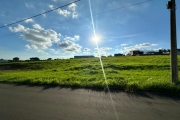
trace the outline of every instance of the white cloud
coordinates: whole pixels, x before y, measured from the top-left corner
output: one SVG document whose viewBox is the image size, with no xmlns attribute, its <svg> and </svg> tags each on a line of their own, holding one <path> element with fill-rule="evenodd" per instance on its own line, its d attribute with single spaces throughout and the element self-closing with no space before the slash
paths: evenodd
<svg viewBox="0 0 180 120">
<path fill-rule="evenodd" d="M 145 51 L 143 50 L 153 49 L 151 48 L 159 45 L 157 44 L 143 43 L 142 44 L 138 44 L 130 46 L 126 46 L 122 49 L 120 51 L 121 53 L 126 54 L 131 51 L 134 50 L 141 50 Z"/>
<path fill-rule="evenodd" d="M 73 37 L 77 40 L 79 40 L 80 36 L 78 35 L 76 35 Z"/>
<path fill-rule="evenodd" d="M 73 3 L 69 5 L 68 8 L 74 11 L 76 10 L 77 5 L 74 3 Z"/>
<path fill-rule="evenodd" d="M 103 51 L 112 50 L 112 48 L 108 47 L 102 47 L 98 49 L 100 50 L 98 51 Z M 97 50 L 97 48 L 94 49 Z"/>
<path fill-rule="evenodd" d="M 33 28 L 26 28 L 23 26 L 19 24 L 17 25 L 19 26 L 12 28 L 13 27 L 9 27 L 10 31 L 15 32 L 22 32 L 21 37 L 25 40 L 31 43 L 31 47 L 30 45 L 26 45 L 26 48 L 29 49 L 46 49 L 51 46 L 52 46 L 53 43 L 56 43 L 61 40 L 58 38 L 60 34 L 56 33 L 54 30 L 50 29 L 45 30 L 45 29 L 40 26 L 41 25 L 35 24 L 34 23 Z"/>
<path fill-rule="evenodd" d="M 37 52 L 45 55 L 50 55 L 48 53 L 42 50 L 37 50 Z"/>
<path fill-rule="evenodd" d="M 25 3 L 25 6 L 28 8 L 35 8 L 33 4 L 29 3 Z"/>
<path fill-rule="evenodd" d="M 42 14 L 43 17 L 46 17 L 46 14 Z M 42 10 L 42 13 L 46 12 L 44 11 L 46 10 Z"/>
<path fill-rule="evenodd" d="M 37 50 L 39 48 L 35 45 L 27 45 L 25 46 L 28 50 L 31 49 Z"/>
<path fill-rule="evenodd" d="M 127 44 L 121 44 L 120 46 L 125 47 L 123 46 L 127 46 Z"/>
<path fill-rule="evenodd" d="M 129 46 L 125 47 L 124 48 L 128 50 L 141 50 L 145 48 L 156 46 L 159 44 L 153 44 L 147 43 L 143 43 L 141 44 L 137 44 L 133 46 Z"/>
<path fill-rule="evenodd" d="M 78 35 L 76 35 L 73 37 L 68 36 L 64 37 L 65 42 L 66 41 L 68 40 L 72 41 L 76 41 L 80 39 L 80 36 Z"/>
<path fill-rule="evenodd" d="M 99 57 L 99 55 L 100 53 L 100 56 L 108 56 L 110 54 L 105 51 L 100 51 L 99 54 L 98 54 L 97 50 L 95 53 L 94 51 L 94 55 L 95 57 Z"/>
<path fill-rule="evenodd" d="M 94 52 L 94 56 L 98 57 L 100 53 L 100 56 L 108 56 L 110 54 L 106 51 L 112 50 L 112 48 L 108 47 L 102 47 L 100 48 L 99 48 L 99 52 L 98 54 L 98 49 L 96 47 L 95 50 L 97 51 Z"/>
<path fill-rule="evenodd" d="M 58 43 L 59 48 L 66 52 L 75 53 L 80 52 L 82 48 L 82 46 L 80 46 L 80 45 L 68 40 L 67 41 L 59 42 L 59 45 Z"/>
<path fill-rule="evenodd" d="M 32 49 L 30 45 L 28 45 L 24 46 L 28 49 Z"/>
<path fill-rule="evenodd" d="M 78 12 L 77 14 L 76 9 L 77 5 L 74 3 L 72 3 L 72 4 L 68 6 L 69 10 L 73 11 L 72 12 L 72 18 L 77 18 L 78 16 Z"/>
<path fill-rule="evenodd" d="M 33 27 L 34 28 L 37 30 L 41 30 L 40 31 L 45 29 L 43 28 L 38 24 L 34 24 Z"/>
<path fill-rule="evenodd" d="M 28 19 L 24 21 L 25 23 L 34 22 L 34 20 L 32 19 Z"/>
<path fill-rule="evenodd" d="M 63 15 L 65 17 L 66 17 L 70 16 L 71 12 L 67 10 L 58 9 L 58 11 L 57 9 L 58 14 Z"/>
<path fill-rule="evenodd" d="M 51 9 L 55 8 L 54 7 L 54 5 L 49 5 L 48 3 L 48 7 Z"/>
<path fill-rule="evenodd" d="M 76 10 L 77 6 L 75 3 L 72 3 L 72 4 L 68 6 L 67 10 L 63 9 L 65 10 L 61 9 L 56 10 L 58 14 L 65 16 L 63 17 L 67 17 L 71 16 L 73 18 L 77 18 L 78 16 L 78 14 Z M 47 6 L 51 9 L 54 9 L 55 8 L 54 5 L 49 5 Z"/>
<path fill-rule="evenodd" d="M 31 48 L 36 50 L 37 49 L 39 48 L 35 45 L 31 45 Z"/>
<path fill-rule="evenodd" d="M 67 10 L 63 10 L 59 8 L 60 9 L 56 10 L 58 14 L 65 16 L 63 17 L 68 17 L 71 13 L 71 12 Z M 55 8 L 54 5 L 48 5 L 48 6 L 50 9 L 54 9 Z"/>
<path fill-rule="evenodd" d="M 19 26 L 12 28 L 14 27 L 9 27 L 10 31 L 13 32 L 21 32 L 25 30 L 25 27 L 19 24 L 17 25 Z"/>
</svg>

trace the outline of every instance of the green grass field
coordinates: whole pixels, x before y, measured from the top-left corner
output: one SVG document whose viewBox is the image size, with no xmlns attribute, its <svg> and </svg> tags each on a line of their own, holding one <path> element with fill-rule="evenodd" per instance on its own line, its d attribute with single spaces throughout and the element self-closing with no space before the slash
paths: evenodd
<svg viewBox="0 0 180 120">
<path fill-rule="evenodd" d="M 44 61 L 24 62 L 20 62 L 0 63 L 0 83 L 15 83 L 36 85 L 38 84 L 45 85 L 47 84 L 64 86 L 69 87 L 88 87 L 105 88 L 106 86 L 99 60 L 99 58 L 88 58 L 84 59 L 72 59 L 62 60 Z M 180 82 L 176 85 L 172 84 L 170 78 L 170 57 L 165 55 L 161 56 L 132 56 L 114 57 L 102 58 L 103 64 L 107 79 L 107 82 L 110 88 L 114 88 L 123 89 L 126 91 L 147 90 L 154 91 L 167 92 L 180 93 Z M 178 63 L 180 64 L 180 55 L 179 59 Z"/>
</svg>

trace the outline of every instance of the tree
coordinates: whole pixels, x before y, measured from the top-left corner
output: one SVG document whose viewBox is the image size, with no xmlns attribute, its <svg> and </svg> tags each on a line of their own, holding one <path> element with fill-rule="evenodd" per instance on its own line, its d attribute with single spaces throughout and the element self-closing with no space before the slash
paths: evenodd
<svg viewBox="0 0 180 120">
<path fill-rule="evenodd" d="M 163 50 L 161 49 L 159 49 L 159 53 L 163 53 Z"/>
<path fill-rule="evenodd" d="M 48 58 L 47 60 L 52 60 L 52 58 Z"/>
</svg>

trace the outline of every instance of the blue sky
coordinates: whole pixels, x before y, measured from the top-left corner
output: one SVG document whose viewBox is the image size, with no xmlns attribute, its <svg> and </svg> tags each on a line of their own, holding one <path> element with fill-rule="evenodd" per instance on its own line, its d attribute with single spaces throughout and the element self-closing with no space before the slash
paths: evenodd
<svg viewBox="0 0 180 120">
<path fill-rule="evenodd" d="M 54 58 L 71 58 L 75 55 L 97 55 L 96 43 L 93 40 L 94 33 L 93 32 L 92 21 L 90 14 L 89 0 L 82 0 L 78 2 L 38 17 L 6 27 L 0 29 L 0 58 L 7 59 L 11 59 L 14 57 L 18 57 L 23 60 L 28 59 L 31 57 L 38 57 L 41 59 Z M 166 8 L 166 4 L 169 0 L 155 0 L 141 4 L 119 9 L 125 6 L 145 1 L 147 0 L 91 0 L 91 4 L 94 23 L 96 33 L 99 38 L 98 44 L 101 55 L 112 55 L 116 53 L 121 53 L 126 54 L 131 50 L 158 50 L 159 48 L 168 49 L 170 48 L 170 12 Z M 32 16 L 52 9 L 74 1 L 72 0 L 12 0 L 11 3 L 6 0 L 1 0 L 0 9 L 0 26 L 18 21 Z M 180 11 L 178 6 L 180 6 L 180 1 L 176 0 L 177 8 L 176 12 L 177 28 L 177 47 L 180 48 L 180 44 L 178 40 L 180 37 L 180 15 Z"/>
</svg>

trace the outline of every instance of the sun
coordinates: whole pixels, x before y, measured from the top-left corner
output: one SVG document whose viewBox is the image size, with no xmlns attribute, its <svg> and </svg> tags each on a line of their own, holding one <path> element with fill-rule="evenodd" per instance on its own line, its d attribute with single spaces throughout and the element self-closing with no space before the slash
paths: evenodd
<svg viewBox="0 0 180 120">
<path fill-rule="evenodd" d="M 97 44 L 101 39 L 101 37 L 96 35 L 97 36 L 93 36 L 92 40 L 96 42 Z"/>
</svg>

